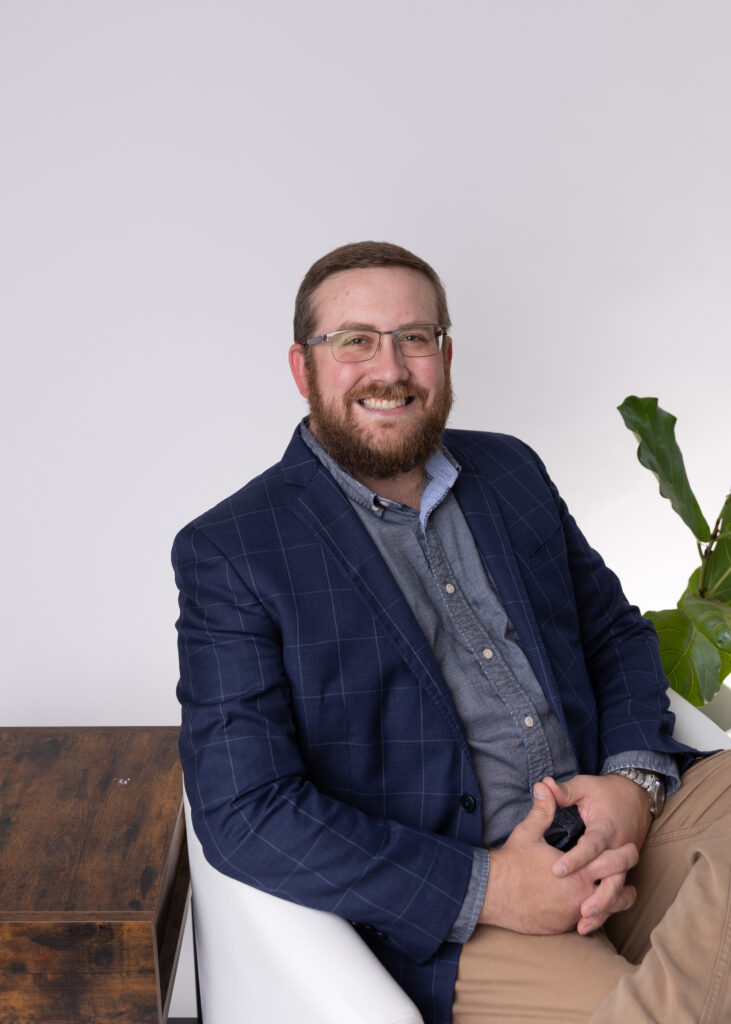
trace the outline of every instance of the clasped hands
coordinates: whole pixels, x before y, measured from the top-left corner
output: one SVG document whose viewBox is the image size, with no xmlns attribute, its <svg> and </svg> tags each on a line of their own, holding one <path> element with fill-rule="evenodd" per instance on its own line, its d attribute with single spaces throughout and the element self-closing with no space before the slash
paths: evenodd
<svg viewBox="0 0 731 1024">
<path fill-rule="evenodd" d="M 561 784 L 549 777 L 535 785 L 533 806 L 527 816 L 512 832 L 503 846 L 490 852 L 490 870 L 487 888 L 479 922 L 529 934 L 556 934 L 574 930 L 585 936 L 601 927 L 610 915 L 633 906 L 637 895 L 633 886 L 626 884 L 626 874 L 637 863 L 651 820 L 647 795 L 638 785 L 621 775 L 600 776 L 578 775 Z M 571 850 L 562 853 L 545 842 L 544 835 L 552 822 L 557 808 L 576 805 L 585 825 L 585 832 Z"/>
</svg>

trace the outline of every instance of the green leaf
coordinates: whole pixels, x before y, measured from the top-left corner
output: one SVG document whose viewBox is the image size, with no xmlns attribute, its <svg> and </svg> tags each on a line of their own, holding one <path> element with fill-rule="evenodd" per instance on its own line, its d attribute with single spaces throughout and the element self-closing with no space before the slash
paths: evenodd
<svg viewBox="0 0 731 1024">
<path fill-rule="evenodd" d="M 726 499 L 719 518 L 720 526 L 718 537 L 708 558 L 704 582 L 704 597 L 716 601 L 731 602 L 731 493 Z"/>
<path fill-rule="evenodd" d="M 720 650 L 721 666 L 719 676 L 719 683 L 723 681 L 731 672 L 731 655 Z"/>
<path fill-rule="evenodd" d="M 731 607 L 722 603 L 702 598 L 691 594 L 686 597 L 683 602 L 683 610 L 693 622 L 698 631 L 716 646 L 721 651 L 731 654 Z"/>
<path fill-rule="evenodd" d="M 716 645 L 702 633 L 684 609 L 670 609 L 657 612 L 647 612 L 645 616 L 653 621 L 658 635 L 663 669 L 672 687 L 693 704 L 699 707 L 711 700 L 719 688 L 721 680 L 721 655 Z"/>
<path fill-rule="evenodd" d="M 720 652 L 721 662 L 721 667 L 719 675 L 719 681 L 722 682 L 731 672 L 731 655 L 725 654 L 724 652 Z"/>
<path fill-rule="evenodd" d="M 683 609 L 693 622 L 698 631 L 716 646 L 721 660 L 719 676 L 719 684 L 731 671 L 731 606 L 722 603 L 701 598 L 694 595 L 688 595 L 683 604 Z"/>
<path fill-rule="evenodd" d="M 674 430 L 676 418 L 659 407 L 657 398 L 628 396 L 618 408 L 628 429 L 632 431 L 639 443 L 637 455 L 640 463 L 651 471 L 657 478 L 661 495 L 669 499 L 673 508 L 690 529 L 699 541 L 710 541 L 711 532 L 690 486 L 685 469 L 682 454 L 675 439 Z"/>
</svg>

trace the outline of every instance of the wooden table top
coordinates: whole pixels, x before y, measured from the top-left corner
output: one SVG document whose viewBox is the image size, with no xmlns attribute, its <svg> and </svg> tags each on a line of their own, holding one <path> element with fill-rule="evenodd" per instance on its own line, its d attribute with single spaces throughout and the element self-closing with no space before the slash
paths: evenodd
<svg viewBox="0 0 731 1024">
<path fill-rule="evenodd" d="M 65 727 L 57 728 L 0 728 L 0 921 L 43 919 L 101 921 L 153 918 L 169 879 L 171 848 L 180 844 L 183 831 L 181 771 L 177 751 L 177 727 Z"/>
</svg>

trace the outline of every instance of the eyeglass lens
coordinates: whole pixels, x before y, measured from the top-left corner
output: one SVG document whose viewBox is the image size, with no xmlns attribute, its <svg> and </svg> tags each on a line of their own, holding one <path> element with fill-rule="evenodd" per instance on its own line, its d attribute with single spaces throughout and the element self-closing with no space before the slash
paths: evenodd
<svg viewBox="0 0 731 1024">
<path fill-rule="evenodd" d="M 332 353 L 336 360 L 344 362 L 355 362 L 368 360 L 374 356 L 379 346 L 381 333 L 368 330 L 348 330 L 335 332 L 329 335 Z M 403 356 L 410 358 L 435 355 L 440 350 L 443 332 L 441 327 L 434 325 L 413 325 L 391 332 L 382 332 L 393 334 L 394 341 Z"/>
</svg>

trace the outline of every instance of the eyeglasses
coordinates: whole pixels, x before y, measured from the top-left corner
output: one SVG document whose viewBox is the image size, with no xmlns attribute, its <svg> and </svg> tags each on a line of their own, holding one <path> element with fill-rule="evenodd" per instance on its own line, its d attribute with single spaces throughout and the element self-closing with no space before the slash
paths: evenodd
<svg viewBox="0 0 731 1024">
<path fill-rule="evenodd" d="M 332 355 L 336 361 L 350 363 L 365 361 L 374 358 L 380 348 L 382 335 L 391 334 L 395 344 L 403 357 L 416 358 L 434 356 L 441 351 L 447 328 L 434 324 L 415 324 L 388 331 L 350 329 L 341 330 L 311 338 L 300 342 L 304 345 L 315 345 L 329 341 Z"/>
</svg>

